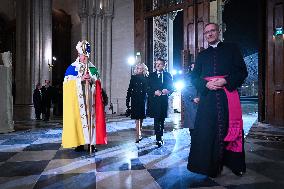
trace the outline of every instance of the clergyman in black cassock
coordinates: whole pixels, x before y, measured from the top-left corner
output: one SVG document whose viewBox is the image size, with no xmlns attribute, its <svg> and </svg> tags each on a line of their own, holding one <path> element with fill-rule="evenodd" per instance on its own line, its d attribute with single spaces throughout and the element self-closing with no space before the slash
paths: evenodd
<svg viewBox="0 0 284 189">
<path fill-rule="evenodd" d="M 200 96 L 195 123 L 195 128 L 192 133 L 191 140 L 191 144 L 187 167 L 190 171 L 214 177 L 220 175 L 224 165 L 231 169 L 234 174 L 241 176 L 246 170 L 245 157 L 243 145 L 244 144 L 243 131 L 241 130 L 240 134 L 242 134 L 241 152 L 235 152 L 227 149 L 228 142 L 223 141 L 228 133 L 229 125 L 228 99 L 224 90 L 223 86 L 229 91 L 233 91 L 242 85 L 248 74 L 245 62 L 244 61 L 239 49 L 235 44 L 220 42 L 219 39 L 219 30 L 218 25 L 212 23 L 205 26 L 204 31 L 205 37 L 209 44 L 209 47 L 198 55 L 192 75 L 193 82 L 197 89 Z M 203 78 L 210 77 L 215 77 L 218 76 L 223 76 L 222 82 L 207 81 Z"/>
</svg>

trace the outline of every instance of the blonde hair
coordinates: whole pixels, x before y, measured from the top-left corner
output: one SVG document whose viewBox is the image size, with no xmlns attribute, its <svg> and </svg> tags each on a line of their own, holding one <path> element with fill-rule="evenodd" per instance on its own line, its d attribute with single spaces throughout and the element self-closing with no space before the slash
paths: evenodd
<svg viewBox="0 0 284 189">
<path fill-rule="evenodd" d="M 137 70 L 140 65 L 143 69 L 143 74 L 144 76 L 148 76 L 149 74 L 148 67 L 143 63 L 139 63 L 135 65 L 134 71 L 134 75 L 137 75 Z"/>
</svg>

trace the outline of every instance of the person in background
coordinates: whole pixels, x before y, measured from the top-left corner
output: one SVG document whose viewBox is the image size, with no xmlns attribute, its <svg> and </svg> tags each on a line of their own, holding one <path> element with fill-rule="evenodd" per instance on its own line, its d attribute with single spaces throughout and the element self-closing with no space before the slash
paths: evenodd
<svg viewBox="0 0 284 189">
<path fill-rule="evenodd" d="M 102 97 L 104 106 L 105 108 L 108 104 L 108 96 L 105 90 L 102 88 Z"/>
<path fill-rule="evenodd" d="M 45 86 L 42 86 L 42 95 L 43 107 L 44 121 L 49 121 L 50 115 L 50 111 L 51 105 L 53 102 L 54 94 L 54 90 L 52 86 L 50 84 L 50 80 L 45 80 Z"/>
<path fill-rule="evenodd" d="M 132 75 L 130 81 L 129 86 L 127 91 L 126 102 L 127 109 L 129 110 L 131 109 L 130 113 L 131 119 L 135 119 L 136 127 L 136 143 L 139 143 L 142 139 L 142 125 L 143 121 L 146 117 L 145 112 L 146 114 L 145 109 L 147 86 L 147 82 L 148 70 L 147 66 L 143 63 L 138 63 L 135 67 L 134 71 L 134 75 Z M 131 101 L 131 106 L 130 104 Z"/>
<path fill-rule="evenodd" d="M 204 36 L 209 45 L 209 47 L 198 54 L 192 74 L 192 80 L 200 95 L 200 100 L 197 111 L 195 123 L 195 127 L 191 135 L 191 144 L 187 167 L 189 171 L 194 172 L 212 177 L 216 177 L 220 175 L 225 164 L 236 176 L 242 176 L 246 170 L 244 146 L 244 140 L 243 127 L 242 112 L 237 88 L 242 85 L 248 74 L 246 65 L 239 49 L 235 44 L 222 42 L 219 39 L 219 26 L 214 23 L 210 23 L 204 26 Z"/>
<path fill-rule="evenodd" d="M 59 92 L 60 88 L 59 90 L 60 87 L 58 83 L 53 89 L 54 89 L 53 94 L 54 98 L 53 96 L 53 114 L 54 116 L 58 116 L 60 115 L 59 110 L 59 103 L 60 97 Z"/>
<path fill-rule="evenodd" d="M 33 92 L 33 103 L 35 110 L 36 120 L 41 120 L 42 106 L 42 94 L 41 85 L 39 82 L 36 86 L 36 87 Z"/>
<path fill-rule="evenodd" d="M 182 99 L 184 111 L 183 114 L 183 127 L 185 128 L 189 128 L 190 133 L 193 133 L 191 132 L 194 128 L 195 120 L 197 108 L 197 105 L 199 101 L 199 97 L 198 96 L 197 91 L 194 85 L 193 86 L 191 75 L 192 77 L 192 71 L 194 67 L 194 64 L 191 64 L 186 72 L 185 71 L 184 77 L 185 87 L 182 91 Z"/>
<path fill-rule="evenodd" d="M 149 74 L 148 85 L 148 102 L 147 115 L 152 118 L 154 118 L 154 126 L 156 138 L 156 144 L 159 148 L 160 147 L 162 146 L 164 142 L 162 138 L 164 129 L 164 123 L 166 116 L 167 118 L 168 104 L 168 97 L 173 91 L 173 82 L 171 74 L 165 71 L 165 60 L 158 58 L 155 63 L 155 67 L 156 71 Z"/>
</svg>

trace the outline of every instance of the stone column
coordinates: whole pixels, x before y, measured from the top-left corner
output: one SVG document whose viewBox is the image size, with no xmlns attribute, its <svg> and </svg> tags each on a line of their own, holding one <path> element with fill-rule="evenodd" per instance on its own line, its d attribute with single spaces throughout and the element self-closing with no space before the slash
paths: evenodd
<svg viewBox="0 0 284 189">
<path fill-rule="evenodd" d="M 100 72 L 99 67 L 99 55 L 98 57 L 99 53 L 98 42 L 100 38 L 99 35 L 99 27 L 98 27 L 100 22 L 101 14 L 100 4 L 100 0 L 93 0 L 95 1 L 94 14 L 95 14 L 94 25 L 95 29 L 94 27 L 94 56 L 95 65 L 98 69 Z"/>
<path fill-rule="evenodd" d="M 34 0 L 17 0 L 16 3 L 16 53 L 15 79 L 16 87 L 16 91 L 14 109 L 14 119 L 17 120 L 29 119 L 34 118 L 34 112 L 32 103 L 32 96 L 36 83 L 40 82 L 43 83 L 45 79 L 51 80 L 51 71 L 50 73 L 48 63 L 52 64 L 52 0 L 46 0 L 42 1 Z"/>
<path fill-rule="evenodd" d="M 31 82 L 32 81 L 31 77 L 32 73 L 30 64 L 31 62 L 30 58 L 31 52 L 30 44 L 31 14 L 30 15 L 31 9 L 31 0 L 17 0 L 16 3 L 16 54 L 15 77 L 15 83 L 16 91 L 15 95 L 14 112 L 14 120 L 20 120 L 32 117 L 31 116 L 32 110 L 32 96 L 33 86 Z"/>
<path fill-rule="evenodd" d="M 177 13 L 178 12 L 173 12 L 172 15 L 173 13 L 172 18 L 169 14 L 168 19 L 168 70 L 170 73 L 173 69 L 173 60 L 174 62 L 173 53 L 173 24 L 175 17 Z"/>
<path fill-rule="evenodd" d="M 112 77 L 111 78 L 112 61 L 112 20 L 113 16 L 112 14 L 108 14 L 110 15 L 106 16 L 106 60 L 105 64 L 106 66 L 106 71 L 105 88 L 107 95 L 108 93 L 109 98 L 111 98 L 111 83 Z"/>
<path fill-rule="evenodd" d="M 109 97 L 111 92 L 111 80 L 112 48 L 112 29 L 113 7 L 113 0 L 83 0 L 81 4 L 80 16 L 82 24 L 82 37 L 87 36 L 86 38 L 89 42 L 91 46 L 91 52 L 90 60 L 97 68 L 101 76 L 102 86 L 106 91 Z M 89 8 L 86 8 L 86 4 L 87 3 Z"/>
<path fill-rule="evenodd" d="M 81 22 L 81 40 L 87 40 L 88 38 L 88 11 L 87 7 L 88 3 L 88 0 L 81 0 L 80 2 L 79 0 L 80 10 L 79 14 Z"/>
<path fill-rule="evenodd" d="M 42 78 L 41 79 L 42 83 L 44 83 L 44 80 L 48 79 L 48 80 L 52 81 L 52 71 L 50 65 L 52 65 L 52 0 L 43 0 L 45 1 L 41 1 L 42 5 L 41 18 L 41 26 L 42 30 L 40 32 L 42 43 L 42 50 L 41 48 L 42 54 L 42 65 L 41 74 Z"/>
<path fill-rule="evenodd" d="M 31 96 L 32 94 L 30 76 L 31 75 L 30 68 L 30 42 L 29 44 L 30 38 L 30 6 L 31 0 L 17 0 L 16 5 L 16 18 L 17 16 L 16 23 L 16 64 L 15 69 L 16 75 L 15 73 L 16 93 L 15 104 L 31 104 L 31 100 L 32 100 Z"/>
<path fill-rule="evenodd" d="M 41 63 L 41 53 L 40 49 L 41 45 L 40 32 L 40 18 L 39 20 L 40 14 L 40 1 L 36 0 L 33 0 L 33 7 L 32 5 L 33 12 L 32 23 L 33 33 L 33 37 L 31 42 L 34 54 L 33 52 L 32 57 L 32 71 L 35 73 L 31 76 L 33 77 L 32 82 L 33 80 L 34 87 L 37 83 L 41 83 L 41 72 L 42 68 Z"/>
<path fill-rule="evenodd" d="M 12 66 L 6 67 L 8 66 L 0 65 L 0 85 L 2 90 L 0 90 L 0 107 L 1 105 L 0 112 L 0 133 L 6 133 L 14 131 L 13 116 L 13 106 L 12 87 Z M 2 57 L 0 53 L 0 58 L 2 59 L 3 54 Z"/>
<path fill-rule="evenodd" d="M 103 41 L 102 36 L 102 32 L 103 34 L 102 27 L 103 16 L 102 13 L 102 9 L 99 8 L 97 11 L 97 17 L 96 15 L 97 25 L 97 34 L 94 34 L 98 37 L 96 39 L 97 41 L 95 42 L 96 46 L 95 47 L 97 56 L 96 54 L 96 57 L 97 67 L 102 77 L 102 39 Z"/>
<path fill-rule="evenodd" d="M 88 42 L 90 43 L 91 49 L 91 54 L 89 58 L 89 59 L 94 65 L 96 64 L 95 61 L 95 39 L 96 31 L 95 33 L 96 26 L 95 28 L 96 21 L 95 23 L 96 17 L 96 0 L 91 0 L 89 3 L 89 14 L 88 35 Z"/>
<path fill-rule="evenodd" d="M 106 23 L 105 29 L 106 29 L 105 33 L 106 40 L 105 45 L 106 47 L 104 48 L 106 52 L 106 56 L 104 60 L 105 72 L 105 83 L 104 87 L 108 96 L 110 100 L 112 96 L 111 89 L 111 84 L 112 78 L 111 74 L 112 64 L 112 28 L 113 10 L 113 0 L 109 0 L 108 3 L 108 8 L 105 14 L 105 25 Z"/>
</svg>

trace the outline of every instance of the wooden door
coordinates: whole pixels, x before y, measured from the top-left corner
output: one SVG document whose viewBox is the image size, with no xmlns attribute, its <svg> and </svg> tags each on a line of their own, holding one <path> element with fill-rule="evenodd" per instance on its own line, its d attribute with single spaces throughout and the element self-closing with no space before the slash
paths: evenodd
<svg viewBox="0 0 284 189">
<path fill-rule="evenodd" d="M 267 122 L 272 124 L 279 125 L 284 125 L 284 34 L 274 35 L 276 27 L 284 30 L 284 0 L 267 0 L 267 45 L 266 78 L 266 116 Z"/>
<path fill-rule="evenodd" d="M 134 46 L 135 52 L 141 52 L 142 56 L 142 61 L 146 63 L 149 58 L 148 50 L 147 38 L 149 38 L 149 23 L 146 19 L 150 19 L 153 17 L 169 13 L 170 12 L 183 9 L 184 13 L 184 51 L 188 51 L 193 60 L 195 59 L 197 53 L 201 51 L 202 49 L 207 48 L 207 44 L 204 39 L 203 34 L 203 29 L 205 25 L 209 22 L 209 18 L 210 0 L 184 0 L 179 2 L 177 1 L 168 1 L 158 0 L 158 8 L 153 9 L 153 0 L 134 0 Z"/>
<path fill-rule="evenodd" d="M 196 57 L 197 54 L 202 50 L 206 48 L 207 48 L 207 44 L 205 41 L 203 34 L 203 29 L 205 25 L 209 22 L 209 17 L 210 1 L 208 0 L 202 0 L 204 1 L 199 0 L 192 6 L 188 6 L 188 7 L 184 9 L 184 51 L 188 51 L 188 55 L 192 58 L 192 61 L 194 61 Z"/>
<path fill-rule="evenodd" d="M 186 70 L 191 62 L 195 62 L 196 57 L 199 52 L 206 48 L 207 48 L 208 45 L 204 38 L 203 31 L 204 27 L 209 21 L 209 19 L 210 1 L 206 0 L 200 1 L 202 0 L 200 0 L 189 6 L 184 9 L 184 14 L 183 12 L 184 18 L 183 17 L 184 27 L 184 49 L 181 54 L 182 54 L 182 65 L 184 70 Z M 187 99 L 182 95 L 181 96 L 181 123 L 183 126 L 184 122 L 184 111 L 185 113 L 184 107 L 184 103 Z"/>
</svg>

